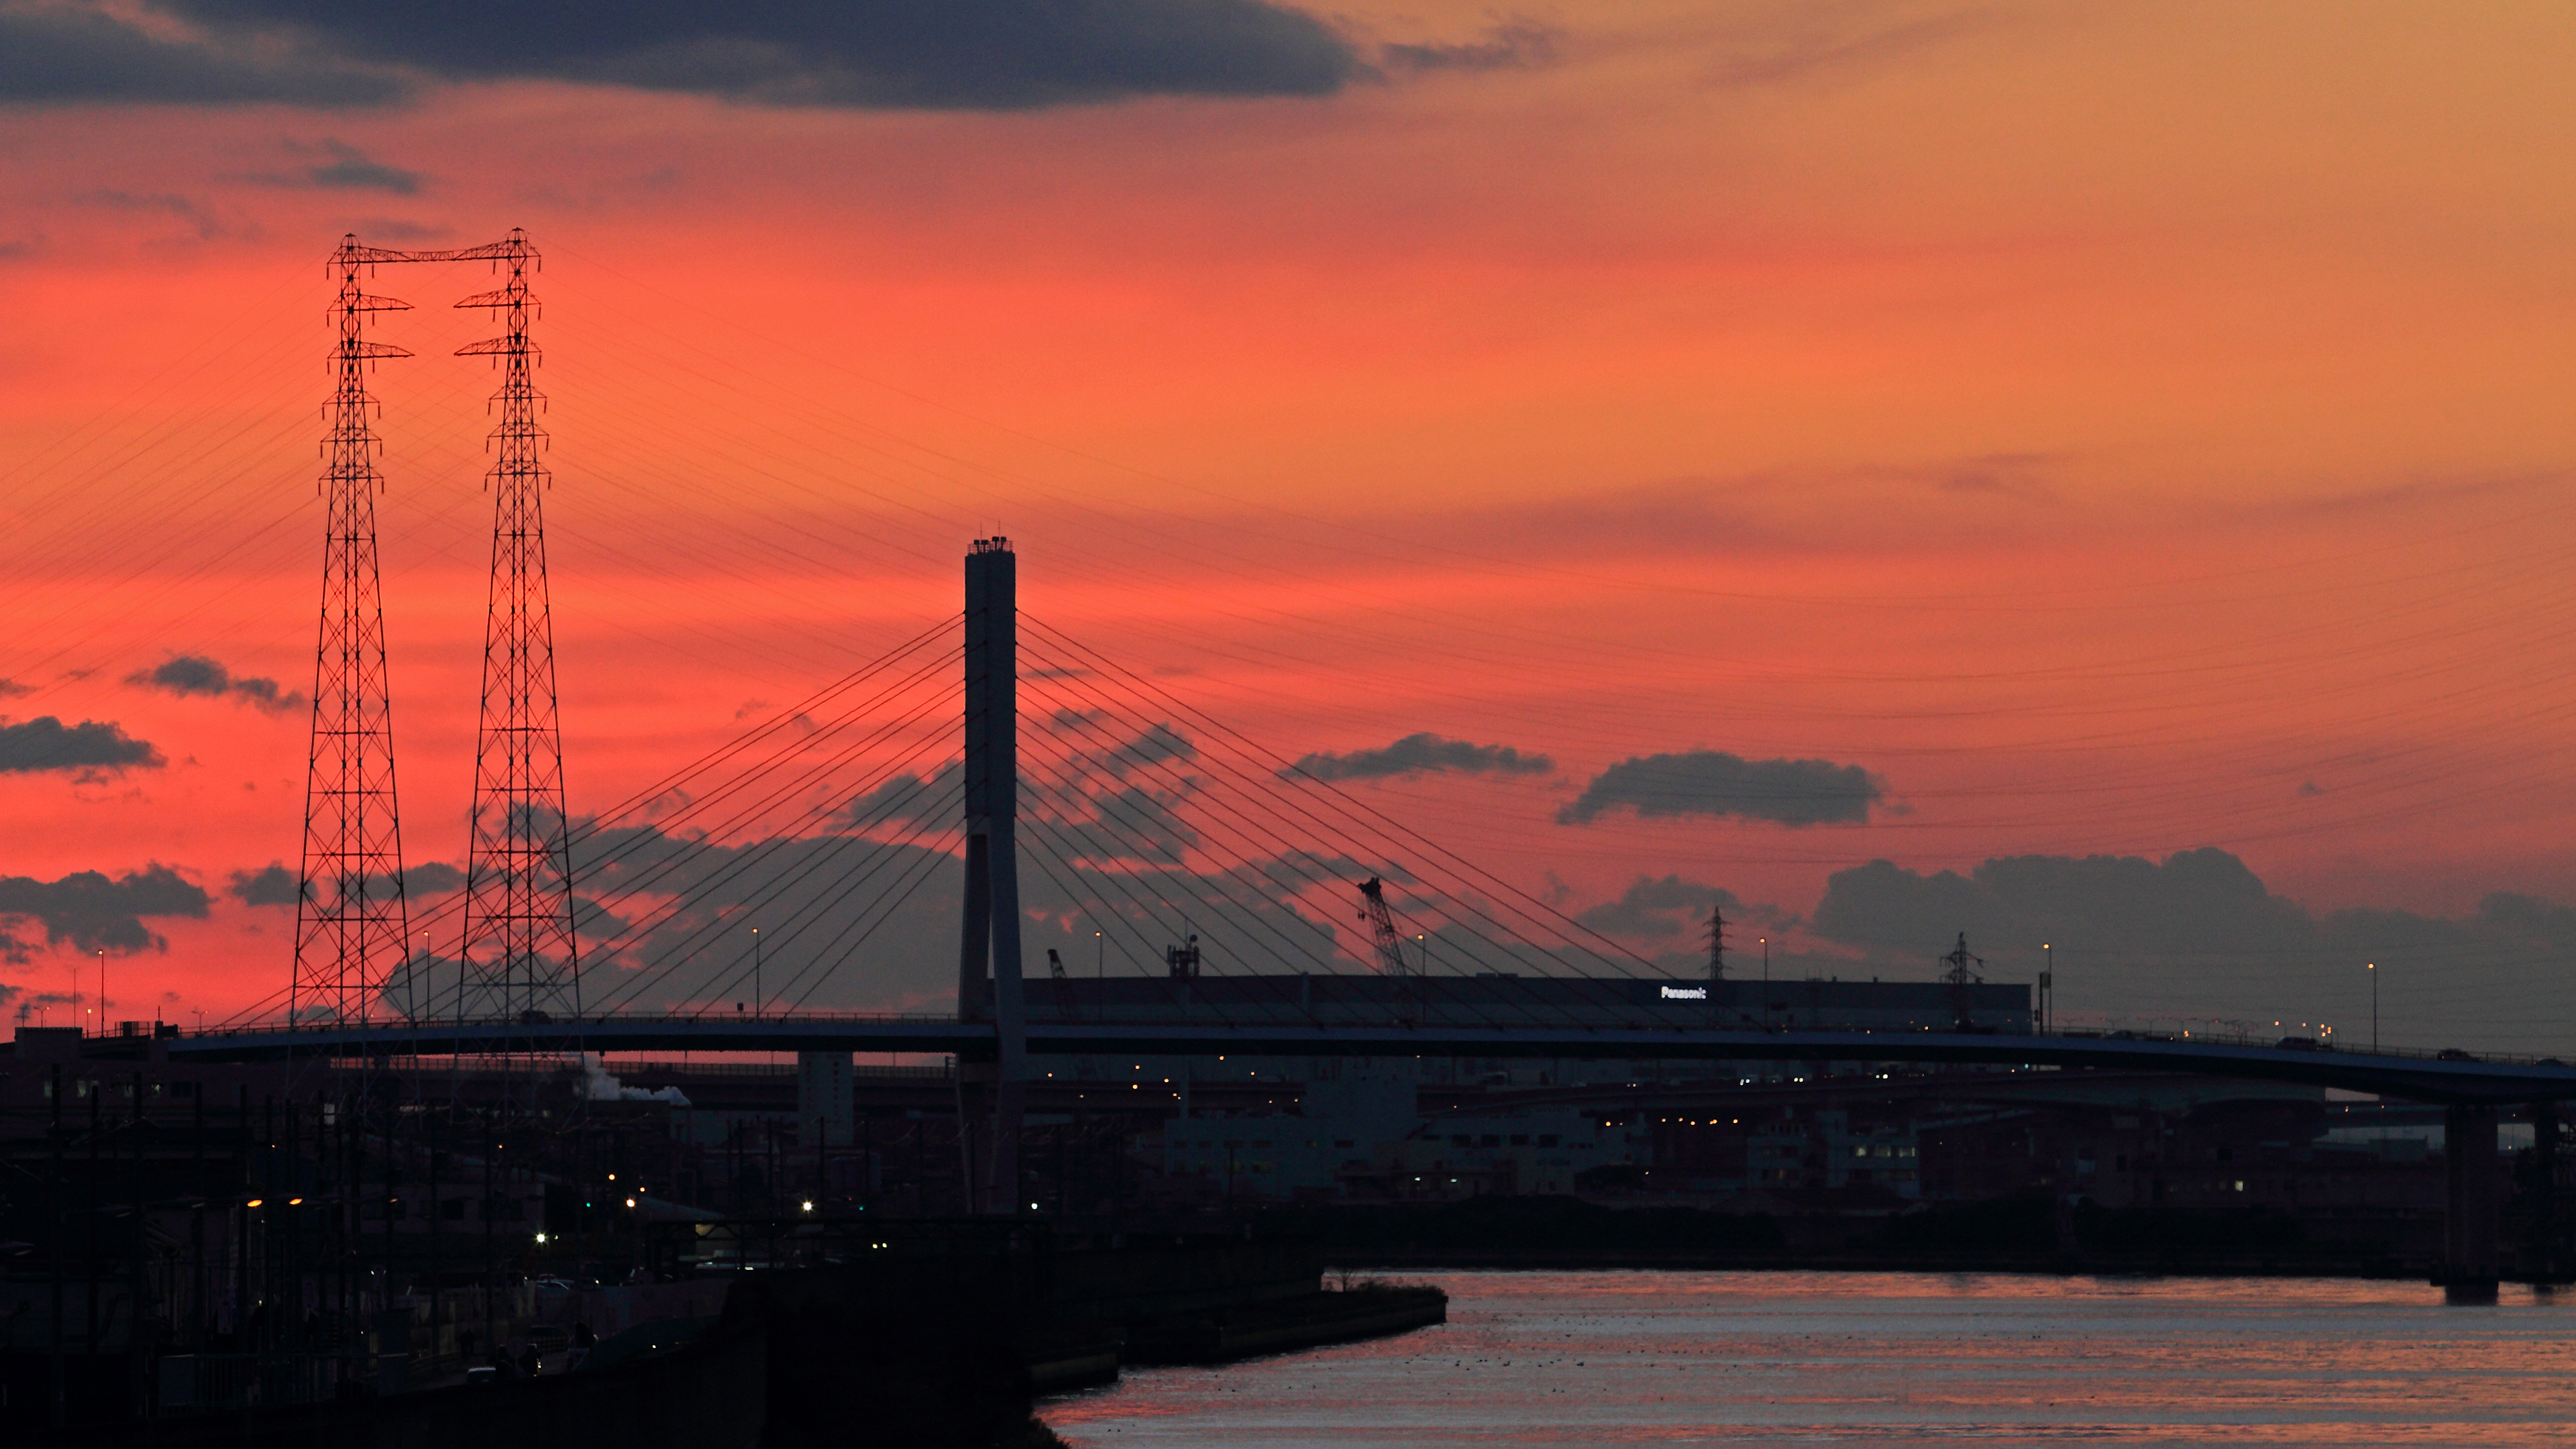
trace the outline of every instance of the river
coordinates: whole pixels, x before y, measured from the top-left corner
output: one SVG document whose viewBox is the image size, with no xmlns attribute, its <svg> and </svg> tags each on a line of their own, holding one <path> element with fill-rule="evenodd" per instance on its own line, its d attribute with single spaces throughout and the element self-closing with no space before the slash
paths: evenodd
<svg viewBox="0 0 2576 1449">
<path fill-rule="evenodd" d="M 1422 1449 L 1438 1445 L 1551 1446 L 1717 1443 L 2242 1444 L 2283 1445 L 2576 1443 L 2576 1296 L 2508 1286 L 2493 1306 L 2447 1306 L 2440 1291 L 2417 1283 L 2349 1280 L 2048 1278 L 1989 1275 L 1641 1272 L 1412 1274 L 1451 1293 L 1448 1324 L 1401 1337 L 1220 1367 L 1130 1370 L 1116 1386 L 1048 1402 L 1040 1414 L 1068 1443 L 1087 1449 Z"/>
</svg>

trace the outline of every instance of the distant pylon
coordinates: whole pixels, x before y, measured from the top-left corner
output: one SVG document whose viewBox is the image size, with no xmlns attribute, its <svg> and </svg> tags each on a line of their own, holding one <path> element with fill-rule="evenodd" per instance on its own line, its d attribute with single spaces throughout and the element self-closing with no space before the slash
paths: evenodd
<svg viewBox="0 0 2576 1449">
<path fill-rule="evenodd" d="M 348 234 L 331 259 L 340 283 L 331 314 L 336 323 L 335 380 L 321 489 L 327 500 L 327 533 L 314 683 L 290 1023 L 316 1010 L 332 1023 L 366 1020 L 391 968 L 409 950 L 374 505 L 382 485 L 365 376 L 373 359 L 410 356 L 401 348 L 363 340 L 369 313 L 408 308 L 404 302 L 364 295 L 358 275 L 371 261 L 406 259 L 364 247 Z"/>
<path fill-rule="evenodd" d="M 494 356 L 503 373 L 487 483 L 496 501 L 461 957 L 465 979 L 457 1013 L 493 1011 L 511 1015 L 580 1011 L 578 963 L 541 504 L 550 475 L 538 457 L 547 437 L 536 419 L 543 400 L 532 384 L 539 352 L 529 339 L 529 323 L 537 305 L 528 280 L 540 257 L 522 230 L 513 229 L 502 242 L 472 251 L 506 273 L 506 285 L 455 304 L 496 310 L 505 335 L 458 349 L 458 356 Z"/>
<path fill-rule="evenodd" d="M 1948 986 L 1957 1030 L 1964 1032 L 1971 1030 L 1973 1025 L 1971 988 L 1983 981 L 1977 969 L 1986 965 L 1984 959 L 1969 952 L 1963 930 L 1959 934 L 1953 951 L 1939 959 L 1945 970 L 1941 979 Z"/>
<path fill-rule="evenodd" d="M 1708 933 L 1709 953 L 1708 979 L 1712 984 L 1725 981 L 1725 922 L 1720 908 L 1713 906 Z"/>
</svg>

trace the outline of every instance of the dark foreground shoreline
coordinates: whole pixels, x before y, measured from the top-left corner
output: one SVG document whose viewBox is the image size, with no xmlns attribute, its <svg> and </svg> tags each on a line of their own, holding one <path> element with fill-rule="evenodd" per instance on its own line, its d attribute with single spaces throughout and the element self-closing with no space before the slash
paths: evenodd
<svg viewBox="0 0 2576 1449">
<path fill-rule="evenodd" d="M 324 1402 L 77 1424 L 65 1430 L 16 1429 L 9 1441 L 47 1449 L 194 1449 L 275 1444 L 303 1449 L 459 1449 L 598 1444 L 643 1449 L 1046 1449 L 1058 1442 L 1032 1412 L 1040 1397 L 1113 1382 L 1125 1365 L 1223 1362 L 1393 1334 L 1445 1321 L 1447 1298 L 1438 1288 L 1376 1283 L 1327 1286 L 1314 1244 L 1249 1240 L 1242 1232 L 1057 1235 L 1033 1226 L 942 1224 L 911 1252 L 897 1245 L 853 1261 L 746 1273 L 729 1285 L 721 1318 L 675 1325 L 668 1346 L 603 1367 L 501 1384 L 448 1387 Z"/>
<path fill-rule="evenodd" d="M 2144 1275 L 2230 1277 L 2336 1277 L 2433 1281 L 2439 1266 L 2438 1222 L 2391 1218 L 2304 1219 L 2273 1210 L 2103 1209 L 2034 1197 L 1877 1215 L 1733 1213 L 1693 1207 L 1610 1205 L 1567 1197 L 1523 1196 L 1447 1203 L 1280 1209 L 1257 1215 L 1261 1232 L 1315 1241 L 1336 1265 L 1356 1270 L 1424 1271 L 1437 1269 L 1783 1271 Z M 2507 1257 L 2507 1281 L 2567 1282 L 2564 1270 Z"/>
<path fill-rule="evenodd" d="M 1615 1252 L 1403 1251 L 1382 1250 L 1351 1256 L 1348 1267 L 1369 1272 L 1485 1271 L 1572 1271 L 1845 1272 L 2062 1276 L 2275 1277 L 2425 1280 L 2424 1268 L 2383 1259 L 2344 1257 L 2306 1258 L 2257 1255 L 2074 1255 L 1995 1253 L 1918 1254 L 1852 1253 L 1708 1254 Z"/>
</svg>

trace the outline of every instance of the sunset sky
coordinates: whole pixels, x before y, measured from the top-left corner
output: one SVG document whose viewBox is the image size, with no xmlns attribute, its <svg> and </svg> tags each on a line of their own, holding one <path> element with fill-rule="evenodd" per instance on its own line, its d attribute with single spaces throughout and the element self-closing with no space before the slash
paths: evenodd
<svg viewBox="0 0 2576 1449">
<path fill-rule="evenodd" d="M 2069 1018 L 2367 1024 L 2374 959 L 2391 1041 L 2552 1051 L 2575 1045 L 2576 466 L 2576 14 L 2551 5 L 1723 3 L 1289 8 L 1239 0 L 716 6 L 699 22 L 572 4 L 359 7 L 342 0 L 0 0 L 0 988 L 15 1019 L 64 1024 L 75 966 L 106 963 L 114 1016 L 229 1017 L 285 985 L 295 920 L 254 878 L 298 858 L 323 518 L 317 487 L 334 244 L 459 248 L 523 226 L 541 250 L 552 591 L 572 815 L 594 817 L 954 612 L 967 541 L 1009 535 L 1028 612 L 1276 757 L 1677 970 L 1717 901 L 1783 973 L 1923 979 L 1962 929 L 1998 980 L 2027 980 L 2050 940 Z M 488 535 L 486 364 L 449 355 L 493 325 L 448 303 L 493 285 L 480 265 L 385 267 L 368 288 L 415 304 L 370 334 L 418 354 L 379 368 L 384 581 L 407 862 L 463 864 Z M 953 885 L 808 1003 L 935 1009 Z M 1135 704 L 1190 743 L 1154 789 L 1198 841 L 1162 864 L 1200 873 L 1238 864 L 1191 769 L 1211 726 Z M 712 905 L 710 952 L 757 915 Z M 1066 909 L 1032 943 L 1092 936 Z M 1266 850 L 1337 850 L 1282 829 Z M 1083 706 L 1077 679 L 1031 704 Z"/>
</svg>

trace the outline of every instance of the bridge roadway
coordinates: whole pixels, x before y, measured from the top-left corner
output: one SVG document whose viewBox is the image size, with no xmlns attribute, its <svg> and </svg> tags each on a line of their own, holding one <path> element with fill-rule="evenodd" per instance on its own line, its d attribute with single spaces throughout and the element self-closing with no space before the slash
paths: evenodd
<svg viewBox="0 0 2576 1449">
<path fill-rule="evenodd" d="M 1177 1023 L 1039 1021 L 1025 1027 L 1027 1049 L 1033 1057 L 1110 1056 L 1500 1057 L 1962 1063 L 2144 1070 L 2300 1083 L 2445 1105 L 2483 1106 L 2576 1099 L 2576 1068 L 2551 1060 L 2472 1059 L 2459 1054 L 2288 1049 L 2257 1041 L 2193 1036 L 1984 1034 L 1931 1031 L 1757 1031 L 1678 1024 L 1651 1026 L 1418 1026 L 1268 1021 Z M 949 1017 L 808 1013 L 707 1015 L 619 1015 L 576 1021 L 399 1022 L 291 1030 L 270 1026 L 221 1030 L 161 1040 L 172 1061 L 245 1061 L 386 1055 L 679 1051 L 694 1053 L 832 1051 L 940 1054 L 990 1061 L 998 1047 L 992 1024 Z"/>
</svg>

